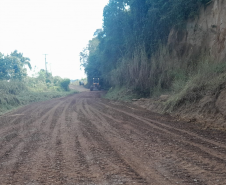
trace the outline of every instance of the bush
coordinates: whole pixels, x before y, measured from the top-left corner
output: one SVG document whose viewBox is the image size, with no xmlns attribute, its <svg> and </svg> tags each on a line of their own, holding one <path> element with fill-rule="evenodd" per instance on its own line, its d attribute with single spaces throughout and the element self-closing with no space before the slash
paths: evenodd
<svg viewBox="0 0 226 185">
<path fill-rule="evenodd" d="M 5 112 L 14 108 L 34 102 L 43 101 L 64 96 L 66 96 L 73 93 L 77 93 L 78 92 L 72 91 L 68 91 L 66 92 L 62 90 L 63 89 L 58 86 L 52 86 L 48 88 L 44 83 L 37 80 L 35 84 L 35 80 L 36 79 L 28 77 L 26 81 L 22 82 L 20 81 L 4 81 L 0 80 L 0 115 Z M 68 89 L 68 80 L 63 80 L 62 83 L 63 81 L 65 85 Z"/>
<path fill-rule="evenodd" d="M 66 91 L 70 91 L 69 90 L 70 79 L 64 79 L 60 82 L 60 86 Z"/>
<path fill-rule="evenodd" d="M 215 63 L 212 61 L 205 60 L 207 61 L 199 62 L 199 63 L 196 70 L 191 74 L 187 80 L 188 81 L 183 81 L 183 83 L 178 90 L 179 91 L 173 91 L 175 92 L 167 102 L 166 105 L 165 110 L 170 112 L 175 110 L 181 106 L 184 105 L 198 102 L 199 100 L 205 96 L 211 96 L 209 95 L 215 96 L 217 95 L 220 88 L 224 83 L 225 85 L 226 77 L 226 66 L 225 62 L 217 63 Z M 174 85 L 179 83 L 179 80 L 175 80 L 173 84 Z"/>
<path fill-rule="evenodd" d="M 24 83 L 18 80 L 13 80 L 9 81 L 1 80 L 0 83 L 0 90 L 1 94 L 11 94 L 16 95 L 23 91 L 27 90 L 27 88 Z"/>
</svg>

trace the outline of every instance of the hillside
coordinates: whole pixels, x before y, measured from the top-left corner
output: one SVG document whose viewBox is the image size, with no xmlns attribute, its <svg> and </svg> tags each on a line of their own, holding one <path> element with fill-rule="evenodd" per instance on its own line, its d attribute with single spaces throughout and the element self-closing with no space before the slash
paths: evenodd
<svg viewBox="0 0 226 185">
<path fill-rule="evenodd" d="M 169 96 L 165 99 L 163 97 L 142 100 L 135 103 L 154 111 L 161 112 L 167 112 L 173 115 L 179 119 L 185 119 L 190 122 L 195 121 L 203 124 L 204 128 L 211 127 L 209 128 L 216 127 L 225 129 L 225 117 L 226 113 L 225 110 L 226 104 L 225 100 L 226 96 L 226 85 L 225 81 L 226 77 L 226 66 L 225 62 L 226 56 L 225 40 L 226 36 L 226 22 L 224 18 L 226 15 L 226 1 L 214 1 L 206 6 L 202 6 L 198 15 L 194 20 L 188 20 L 185 25 L 184 29 L 171 28 L 166 47 L 170 52 L 163 55 L 161 53 L 155 58 L 162 58 L 163 64 L 164 66 L 168 66 L 172 69 L 182 70 L 186 68 L 190 65 L 193 65 L 193 71 L 190 71 L 188 80 L 183 71 L 178 74 L 178 80 L 175 80 L 173 84 L 174 91 L 168 92 Z"/>
<path fill-rule="evenodd" d="M 200 119 L 207 116 L 213 122 L 221 117 L 222 121 L 217 125 L 224 128 L 224 112 L 221 111 L 225 105 L 218 99 L 223 99 L 224 95 L 226 72 L 226 66 L 225 62 L 226 56 L 225 42 L 226 32 L 225 10 L 226 2 L 221 0 L 177 1 L 154 1 L 156 0 L 141 1 L 111 0 L 104 10 L 104 21 L 103 28 L 98 30 L 94 33 L 94 37 L 80 55 L 81 57 L 81 63 L 85 68 L 88 78 L 88 82 L 91 83 L 93 77 L 100 77 L 102 86 L 107 89 L 111 88 L 108 98 L 119 99 L 145 98 L 155 98 L 165 94 L 169 97 L 161 106 L 160 112 L 165 112 L 182 115 L 185 117 Z"/>
</svg>

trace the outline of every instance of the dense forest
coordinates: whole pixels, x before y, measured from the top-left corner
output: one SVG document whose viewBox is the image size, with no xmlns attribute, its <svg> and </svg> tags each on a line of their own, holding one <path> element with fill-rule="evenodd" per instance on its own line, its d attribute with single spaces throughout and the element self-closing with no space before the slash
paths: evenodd
<svg viewBox="0 0 226 185">
<path fill-rule="evenodd" d="M 174 28 L 183 29 L 184 22 L 189 19 L 194 19 L 198 14 L 200 7 L 209 3 L 211 0 L 125 0 L 110 0 L 104 9 L 103 14 L 103 25 L 102 29 L 97 29 L 92 40 L 90 40 L 88 45 L 80 54 L 81 65 L 84 66 L 88 78 L 88 82 L 92 83 L 92 77 L 99 77 L 103 86 L 107 88 L 118 86 L 127 86 L 143 96 L 147 96 L 155 94 L 159 89 L 166 90 L 171 89 L 174 79 L 181 74 L 167 68 L 156 55 L 162 52 L 166 43 L 171 29 Z M 188 68 L 186 72 L 187 74 L 189 69 Z"/>
</svg>

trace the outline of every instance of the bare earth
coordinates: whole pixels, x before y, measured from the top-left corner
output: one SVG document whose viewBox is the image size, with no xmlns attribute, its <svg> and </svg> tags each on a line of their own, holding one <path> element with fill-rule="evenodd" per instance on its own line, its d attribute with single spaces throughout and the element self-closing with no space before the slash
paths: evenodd
<svg viewBox="0 0 226 185">
<path fill-rule="evenodd" d="M 100 98 L 102 92 L 93 92 L 86 92 L 44 102 L 34 103 L 7 114 L 0 117 L 0 184 L 30 185 L 51 184 L 55 185 L 59 184 L 68 185 L 111 185 L 126 184 L 130 185 L 143 184 L 159 185 L 184 184 L 191 184 L 226 185 L 226 134 L 219 131 L 211 131 L 203 130 L 194 124 L 174 122 L 170 117 L 156 114 L 131 104 L 115 102 Z"/>
</svg>

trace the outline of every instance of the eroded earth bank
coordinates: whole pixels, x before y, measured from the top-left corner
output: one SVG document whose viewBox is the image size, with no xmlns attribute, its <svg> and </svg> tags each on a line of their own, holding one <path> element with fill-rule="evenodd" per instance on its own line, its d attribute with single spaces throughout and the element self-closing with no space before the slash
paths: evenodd
<svg viewBox="0 0 226 185">
<path fill-rule="evenodd" d="M 196 125 L 191 123 L 174 122 L 172 118 L 153 113 L 137 106 L 127 103 L 121 103 L 107 100 L 101 98 L 101 92 L 82 92 L 82 93 L 48 101 L 32 104 L 0 117 L 0 184 L 23 185 L 21 184 L 34 185 L 45 184 L 82 185 L 147 184 L 159 185 L 182 184 L 226 184 L 226 135 L 224 132 L 203 130 Z"/>
</svg>

